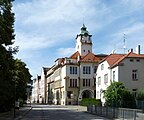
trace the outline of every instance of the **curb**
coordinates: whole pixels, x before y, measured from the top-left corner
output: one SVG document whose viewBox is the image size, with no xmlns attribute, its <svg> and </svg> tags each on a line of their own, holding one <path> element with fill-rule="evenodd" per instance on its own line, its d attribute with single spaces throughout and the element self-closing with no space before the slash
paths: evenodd
<svg viewBox="0 0 144 120">
<path fill-rule="evenodd" d="M 32 110 L 32 106 L 30 109 L 25 112 L 21 115 L 14 119 L 17 120 L 21 120 L 26 114 Z"/>
</svg>

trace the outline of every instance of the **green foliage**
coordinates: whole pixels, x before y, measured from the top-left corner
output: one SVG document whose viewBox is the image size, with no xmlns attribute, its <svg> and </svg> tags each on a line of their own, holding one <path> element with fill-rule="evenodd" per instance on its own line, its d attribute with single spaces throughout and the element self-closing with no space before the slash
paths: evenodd
<svg viewBox="0 0 144 120">
<path fill-rule="evenodd" d="M 144 89 L 140 89 L 142 90 L 139 90 L 136 98 L 137 100 L 137 108 L 142 109 L 144 109 Z"/>
<path fill-rule="evenodd" d="M 13 41 L 15 36 L 14 33 L 14 27 L 13 29 L 14 25 L 14 13 L 12 13 L 12 0 L 1 0 L 0 3 L 0 44 L 3 44 L 7 46 L 8 45 L 12 45 L 13 43 L 12 39 Z"/>
<path fill-rule="evenodd" d="M 106 104 L 109 106 L 120 107 L 131 107 L 135 106 L 135 100 L 132 94 L 127 90 L 123 84 L 124 83 L 118 82 L 114 82 L 106 89 L 108 90 L 103 91 L 105 100 L 106 100 Z M 126 103 L 128 104 L 125 104 Z"/>
<path fill-rule="evenodd" d="M 11 9 L 12 5 L 11 0 L 0 0 L 0 109 L 1 107 L 0 111 L 5 111 L 10 110 L 14 101 L 13 102 L 14 96 L 14 85 L 12 73 L 13 67 L 13 57 L 12 55 L 13 51 L 11 51 L 7 48 L 10 47 L 7 45 L 12 45 L 14 41 L 13 41 L 15 36 L 14 33 L 13 24 L 14 26 L 14 14 L 10 11 L 12 11 Z"/>
<path fill-rule="evenodd" d="M 32 77 L 30 73 L 29 74 L 29 69 L 27 68 L 25 63 L 18 59 L 14 60 L 14 68 L 16 79 L 16 99 L 18 100 L 19 99 L 26 100 L 26 94 L 27 82 L 28 84 L 31 80 L 31 76 Z"/>
<path fill-rule="evenodd" d="M 12 46 L 14 42 L 15 35 L 14 34 L 14 13 L 12 13 L 12 2 L 15 0 L 0 0 L 0 112 L 2 111 L 6 111 L 10 110 L 13 106 L 14 102 L 15 91 L 16 89 L 16 97 L 17 99 L 21 98 L 22 100 L 26 98 L 26 84 L 29 80 L 30 81 L 31 76 L 29 72 L 28 68 L 26 68 L 26 64 L 23 62 L 19 60 L 15 60 L 13 56 L 17 51 L 18 53 L 18 47 L 14 47 L 14 49 Z M 15 86 L 16 84 L 16 88 L 15 90 Z"/>
<path fill-rule="evenodd" d="M 138 92 L 137 96 L 137 100 L 142 101 L 144 101 L 144 89 L 142 89 Z"/>
<path fill-rule="evenodd" d="M 103 91 L 104 95 L 104 97 L 106 100 L 106 102 L 113 101 L 119 102 L 122 98 L 122 92 L 123 94 L 125 90 L 126 90 L 123 84 L 123 83 L 118 82 L 115 82 L 111 83 L 111 85 L 106 89 L 108 90 Z"/>
<path fill-rule="evenodd" d="M 93 105 L 100 106 L 101 106 L 101 101 L 99 99 L 91 98 L 85 98 L 81 100 L 80 105 L 85 106 Z"/>
</svg>

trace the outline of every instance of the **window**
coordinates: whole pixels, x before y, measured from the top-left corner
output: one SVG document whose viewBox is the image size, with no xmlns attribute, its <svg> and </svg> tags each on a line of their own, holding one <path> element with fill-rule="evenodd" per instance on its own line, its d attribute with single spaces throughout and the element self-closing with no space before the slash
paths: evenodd
<svg viewBox="0 0 144 120">
<path fill-rule="evenodd" d="M 140 59 L 135 60 L 138 62 L 140 62 Z"/>
<path fill-rule="evenodd" d="M 138 70 L 132 70 L 132 80 L 138 80 Z"/>
<path fill-rule="evenodd" d="M 83 66 L 83 74 L 91 74 L 91 71 L 90 66 Z"/>
<path fill-rule="evenodd" d="M 113 81 L 115 81 L 115 71 L 113 71 Z"/>
<path fill-rule="evenodd" d="M 79 45 L 78 44 L 77 49 L 79 49 Z"/>
<path fill-rule="evenodd" d="M 96 84 L 96 78 L 94 78 L 94 87 Z"/>
<path fill-rule="evenodd" d="M 136 98 L 137 93 L 137 89 L 132 89 L 132 93 L 135 98 Z"/>
<path fill-rule="evenodd" d="M 96 90 L 94 90 L 94 98 L 96 98 Z"/>
<path fill-rule="evenodd" d="M 101 70 L 105 69 L 104 68 L 104 64 L 101 65 Z"/>
<path fill-rule="evenodd" d="M 83 79 L 83 86 L 90 86 L 90 79 Z"/>
<path fill-rule="evenodd" d="M 70 79 L 70 87 L 77 87 L 77 79 Z"/>
<path fill-rule="evenodd" d="M 94 66 L 94 72 L 95 74 L 97 70 L 97 66 Z"/>
<path fill-rule="evenodd" d="M 105 74 L 104 77 L 104 82 L 105 84 L 108 83 L 108 74 Z"/>
<path fill-rule="evenodd" d="M 77 74 L 77 67 L 70 67 L 70 74 Z"/>
<path fill-rule="evenodd" d="M 133 62 L 135 60 L 131 59 L 130 58 L 130 62 Z"/>
<path fill-rule="evenodd" d="M 98 77 L 98 86 L 101 85 L 101 77 Z"/>
<path fill-rule="evenodd" d="M 84 40 L 84 36 L 82 36 L 82 40 Z"/>
</svg>

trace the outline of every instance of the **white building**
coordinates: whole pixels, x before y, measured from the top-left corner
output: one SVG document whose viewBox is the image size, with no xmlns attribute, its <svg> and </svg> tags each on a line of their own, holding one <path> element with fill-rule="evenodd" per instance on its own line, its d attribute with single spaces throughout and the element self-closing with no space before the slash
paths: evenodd
<svg viewBox="0 0 144 120">
<path fill-rule="evenodd" d="M 39 98 L 39 103 L 46 103 L 46 97 L 47 87 L 47 83 L 46 79 L 47 81 L 46 76 L 47 72 L 49 69 L 50 68 L 42 67 L 41 74 L 39 81 L 39 96 L 38 100 Z"/>
<path fill-rule="evenodd" d="M 32 87 L 32 91 L 31 102 L 34 103 L 39 103 L 40 93 L 39 80 L 40 82 L 40 76 L 37 75 L 36 79 L 33 80 Z"/>
<path fill-rule="evenodd" d="M 111 84 L 111 82 L 115 81 L 124 83 L 124 86 L 127 88 L 136 95 L 136 92 L 140 89 L 144 87 L 144 54 L 137 54 L 132 52 L 132 51 L 127 54 L 111 54 L 105 58 L 99 63 L 98 68 L 96 74 L 96 99 L 101 99 L 103 103 L 105 102 L 102 91 L 107 89 L 106 88 Z"/>
<path fill-rule="evenodd" d="M 92 53 L 92 35 L 88 32 L 86 27 L 83 25 L 79 34 L 77 35 L 76 40 L 76 52 L 69 57 L 62 58 L 58 58 L 55 62 L 55 65 L 54 65 L 48 70 L 47 75 L 47 91 L 48 89 L 47 96 L 47 103 L 51 104 L 51 103 L 64 105 L 71 104 L 78 104 L 79 100 L 80 102 L 82 98 L 94 98 L 96 94 L 95 93 L 95 75 L 97 67 L 99 61 L 103 59 L 107 55 L 96 55 Z"/>
</svg>

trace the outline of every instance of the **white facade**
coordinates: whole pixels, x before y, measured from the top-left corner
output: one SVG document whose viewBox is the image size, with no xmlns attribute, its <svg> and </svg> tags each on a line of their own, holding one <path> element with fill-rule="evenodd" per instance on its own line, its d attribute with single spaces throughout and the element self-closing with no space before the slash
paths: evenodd
<svg viewBox="0 0 144 120">
<path fill-rule="evenodd" d="M 34 79 L 33 82 L 32 87 L 32 91 L 31 102 L 34 103 L 34 101 L 37 101 L 37 86 L 36 79 Z"/>
<path fill-rule="evenodd" d="M 109 86 L 112 79 L 112 77 L 111 73 L 112 73 L 110 69 L 108 69 L 109 67 L 109 65 L 107 61 L 103 61 L 105 62 L 100 63 L 98 66 L 96 74 L 96 99 L 101 99 L 103 103 L 104 101 L 102 92 L 104 89 L 105 91 L 108 86 Z M 106 79 L 105 77 L 106 75 L 107 77 Z M 105 78 L 105 80 L 103 79 Z"/>
<path fill-rule="evenodd" d="M 98 65 L 98 67 L 96 75 L 96 99 L 101 99 L 101 100 L 104 104 L 105 100 L 103 97 L 103 95 L 102 91 L 107 89 L 107 88 L 111 83 L 111 82 L 115 81 L 124 83 L 124 86 L 130 90 L 131 92 L 135 92 L 134 93 L 143 88 L 144 82 L 143 78 L 144 78 L 144 59 L 144 55 L 138 54 L 136 54 L 132 52 L 129 53 L 125 55 L 117 55 L 116 57 L 116 54 L 110 55 Z"/>
<path fill-rule="evenodd" d="M 40 93 L 39 88 L 39 84 L 40 76 L 37 76 L 37 78 L 33 80 L 32 89 L 32 93 L 31 102 L 34 103 L 39 103 L 39 95 Z"/>
<path fill-rule="evenodd" d="M 46 85 L 45 80 L 44 68 L 42 68 L 41 73 L 41 78 L 39 82 L 39 103 L 45 103 L 45 83 Z"/>
</svg>

